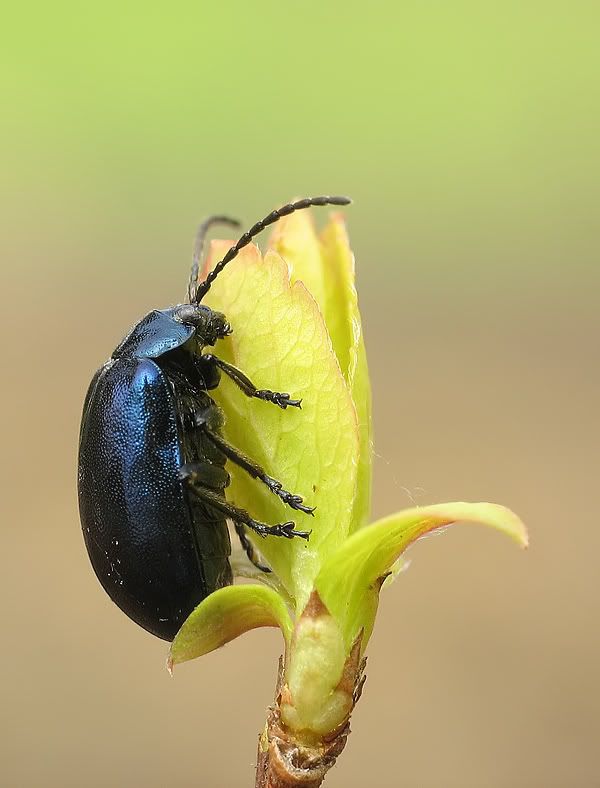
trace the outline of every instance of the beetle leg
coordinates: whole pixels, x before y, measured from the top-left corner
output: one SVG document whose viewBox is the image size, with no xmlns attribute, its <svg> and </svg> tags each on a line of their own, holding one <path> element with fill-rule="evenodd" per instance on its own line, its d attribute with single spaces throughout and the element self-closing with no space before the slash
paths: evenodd
<svg viewBox="0 0 600 788">
<path fill-rule="evenodd" d="M 222 490 L 229 485 L 230 481 L 229 475 L 224 468 L 207 463 L 188 463 L 182 467 L 180 474 L 187 478 L 194 474 L 202 479 L 204 485 L 212 490 Z M 268 573 L 272 572 L 270 568 L 260 563 L 257 557 L 253 546 L 246 534 L 244 525 L 237 523 L 233 524 L 242 547 L 252 564 L 263 572 Z"/>
<path fill-rule="evenodd" d="M 301 400 L 291 399 L 289 394 L 280 392 L 274 392 L 268 389 L 262 390 L 257 389 L 256 387 L 245 374 L 235 367 L 219 358 L 213 354 L 203 354 L 202 359 L 213 363 L 226 374 L 248 397 L 252 397 L 273 403 L 285 410 L 289 406 L 301 408 Z"/>
<path fill-rule="evenodd" d="M 260 563 L 257 557 L 253 546 L 246 534 L 244 525 L 240 523 L 234 523 L 234 527 L 242 547 L 252 564 L 261 571 L 267 573 L 271 573 L 272 571 L 269 567 Z"/>
<path fill-rule="evenodd" d="M 301 496 L 291 493 L 284 489 L 280 482 L 266 474 L 263 468 L 257 463 L 248 457 L 241 451 L 230 444 L 220 435 L 208 429 L 204 429 L 205 434 L 223 454 L 253 477 L 261 481 L 286 504 L 291 508 L 305 513 L 314 516 L 315 507 L 309 507 L 303 504 L 303 500 Z"/>
<path fill-rule="evenodd" d="M 202 501 L 221 512 L 235 523 L 242 524 L 253 530 L 262 537 L 271 536 L 277 536 L 290 539 L 297 537 L 308 539 L 311 532 L 294 530 L 295 525 L 292 521 L 271 526 L 253 519 L 245 510 L 236 506 L 217 493 L 204 486 L 193 465 L 181 466 L 179 473 L 181 478 L 189 484 L 189 489 Z"/>
<path fill-rule="evenodd" d="M 184 472 L 193 471 L 197 477 L 202 479 L 202 483 L 211 490 L 223 490 L 230 485 L 230 476 L 224 468 L 209 462 L 194 462 L 183 465 Z"/>
</svg>

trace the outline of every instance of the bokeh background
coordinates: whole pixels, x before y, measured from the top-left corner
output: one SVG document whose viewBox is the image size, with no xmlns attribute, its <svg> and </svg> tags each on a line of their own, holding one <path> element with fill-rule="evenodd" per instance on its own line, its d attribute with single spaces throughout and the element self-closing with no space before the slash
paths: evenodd
<svg viewBox="0 0 600 788">
<path fill-rule="evenodd" d="M 165 645 L 129 622 L 109 601 L 92 575 L 81 539 L 75 492 L 76 447 L 81 405 L 89 379 L 131 324 L 150 308 L 177 302 L 184 294 L 195 225 L 207 213 L 226 211 L 250 221 L 297 194 L 350 193 L 356 203 L 346 212 L 355 253 L 375 398 L 376 464 L 374 515 L 417 503 L 464 499 L 500 501 L 516 510 L 530 526 L 532 548 L 523 554 L 495 533 L 465 526 L 415 547 L 410 570 L 386 593 L 369 654 L 368 686 L 353 718 L 353 735 L 327 786 L 600 786 L 600 658 L 597 506 L 600 380 L 599 366 L 599 4 L 592 2 L 306 2 L 300 3 L 22 3 L 5 10 L 0 35 L 2 215 L 1 553 L 2 623 L 0 783 L 7 786 L 241 786 L 253 784 L 256 738 L 273 691 L 280 641 L 277 631 L 256 631 L 168 677 Z"/>
</svg>

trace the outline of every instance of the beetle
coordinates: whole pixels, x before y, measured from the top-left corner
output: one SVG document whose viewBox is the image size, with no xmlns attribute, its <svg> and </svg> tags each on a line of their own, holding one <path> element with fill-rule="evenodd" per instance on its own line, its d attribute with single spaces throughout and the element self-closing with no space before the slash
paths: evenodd
<svg viewBox="0 0 600 788">
<path fill-rule="evenodd" d="M 218 222 L 239 227 L 239 222 L 224 216 L 212 216 L 198 227 L 186 303 L 149 313 L 138 322 L 93 377 L 84 402 L 79 442 L 78 495 L 83 536 L 93 569 L 108 595 L 132 620 L 159 638 L 171 641 L 189 614 L 210 593 L 233 582 L 230 561 L 231 547 L 226 520 L 230 519 L 250 560 L 263 571 L 271 571 L 256 559 L 246 528 L 264 537 L 309 538 L 309 532 L 296 529 L 293 521 L 268 526 L 224 497 L 230 478 L 225 465 L 230 460 L 266 486 L 292 509 L 312 516 L 314 511 L 239 449 L 229 444 L 221 434 L 225 416 L 208 393 L 219 385 L 221 374 L 229 376 L 245 395 L 282 407 L 300 407 L 301 402 L 286 393 L 257 388 L 243 372 L 206 350 L 233 332 L 225 316 L 200 303 L 219 274 L 258 233 L 281 217 L 311 206 L 348 205 L 349 198 L 321 196 L 299 200 L 274 210 L 244 233 L 200 284 L 196 283 L 204 239 L 209 228 Z"/>
</svg>

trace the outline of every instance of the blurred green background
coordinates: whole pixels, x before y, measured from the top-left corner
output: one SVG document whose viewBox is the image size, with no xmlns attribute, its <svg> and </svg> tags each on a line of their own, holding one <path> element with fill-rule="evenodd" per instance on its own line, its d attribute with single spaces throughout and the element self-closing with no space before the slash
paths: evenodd
<svg viewBox="0 0 600 788">
<path fill-rule="evenodd" d="M 353 719 L 353 735 L 327 786 L 594 786 L 600 784 L 597 753 L 600 730 L 598 524 L 592 501 L 598 478 L 599 192 L 599 4 L 592 2 L 309 2 L 297 3 L 23 3 L 5 10 L 0 32 L 2 276 L 2 568 L 4 637 L 1 694 L 0 782 L 12 786 L 250 786 L 256 738 L 272 695 L 280 643 L 276 631 L 257 631 L 168 677 L 163 668 L 166 646 L 132 625 L 109 601 L 93 577 L 80 536 L 75 493 L 75 460 L 81 404 L 91 375 L 134 321 L 150 308 L 166 306 L 183 298 L 196 221 L 210 212 L 226 212 L 250 222 L 297 194 L 349 193 L 356 202 L 346 213 L 354 247 L 375 398 L 376 454 L 375 515 L 416 503 L 461 499 L 498 501 L 514 508 L 531 527 L 532 548 L 524 556 L 495 534 L 466 527 L 415 547 L 412 569 L 386 594 L 370 651 L 367 688 Z"/>
</svg>

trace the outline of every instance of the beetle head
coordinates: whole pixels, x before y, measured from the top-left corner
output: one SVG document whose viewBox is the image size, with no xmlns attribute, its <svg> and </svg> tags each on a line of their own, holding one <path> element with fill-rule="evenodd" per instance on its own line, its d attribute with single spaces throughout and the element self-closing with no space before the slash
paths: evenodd
<svg viewBox="0 0 600 788">
<path fill-rule="evenodd" d="M 189 325 L 194 327 L 198 344 L 202 347 L 206 345 L 213 345 L 220 339 L 224 338 L 233 332 L 224 314 L 213 310 L 204 305 L 186 304 L 180 306 L 176 312 L 176 318 L 185 325 Z"/>
</svg>

